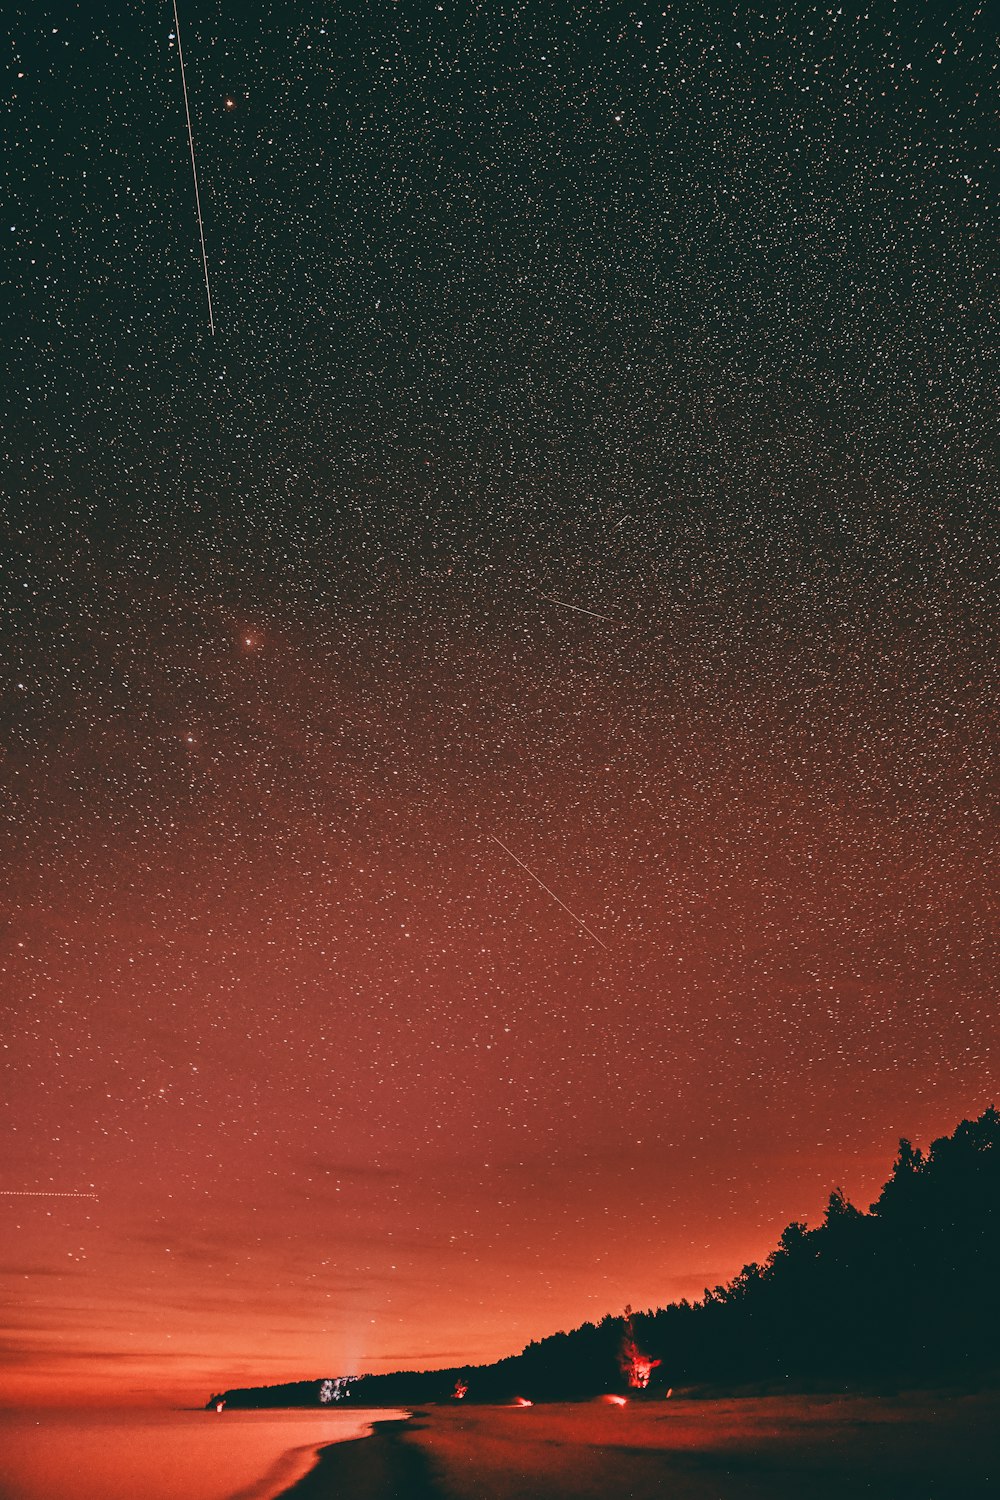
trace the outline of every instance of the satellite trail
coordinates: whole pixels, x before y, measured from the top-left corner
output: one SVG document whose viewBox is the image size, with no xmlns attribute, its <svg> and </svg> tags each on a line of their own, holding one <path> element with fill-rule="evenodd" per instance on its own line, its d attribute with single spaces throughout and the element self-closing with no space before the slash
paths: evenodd
<svg viewBox="0 0 1000 1500">
<path fill-rule="evenodd" d="M 538 596 L 547 601 L 565 608 L 611 623 L 617 623 L 613 618 L 597 612 L 546 594 L 542 594 Z"/>
<path fill-rule="evenodd" d="M 173 8 L 177 45 L 188 134 L 202 261 L 206 290 L 210 331 L 214 337 L 215 329 L 207 258 L 194 146 L 193 133 L 185 71 L 177 0 L 173 0 Z"/>
<path fill-rule="evenodd" d="M 607 951 L 607 945 L 522 861 L 504 844 L 493 835 L 489 835 L 492 841 L 496 844 L 528 874 L 591 938 Z"/>
<path fill-rule="evenodd" d="M 90 1192 L 34 1190 L 0 1190 L 0 1196 L 22 1196 L 79 1198 L 98 1199 L 98 1194 Z"/>
</svg>

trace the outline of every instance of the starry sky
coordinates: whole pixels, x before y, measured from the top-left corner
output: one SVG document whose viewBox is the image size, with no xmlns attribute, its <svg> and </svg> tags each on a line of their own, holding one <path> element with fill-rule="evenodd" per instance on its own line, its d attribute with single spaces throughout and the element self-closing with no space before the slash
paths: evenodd
<svg viewBox="0 0 1000 1500">
<path fill-rule="evenodd" d="M 2 605 L 0 872 L 3 1384 L 12 1401 L 199 1402 L 226 1385 L 496 1358 L 589 1316 L 696 1295 L 767 1253 L 790 1218 L 817 1219 L 836 1184 L 865 1207 L 886 1175 L 901 1133 L 923 1143 L 995 1100 L 995 597 L 996 195 L 989 148 L 998 55 L 988 7 L 976 4 L 650 6 L 415 0 L 315 5 L 179 0 L 216 331 L 210 335 L 172 7 L 129 2 L 108 21 L 87 4 L 16 3 L 6 85 L 9 133 Z"/>
</svg>

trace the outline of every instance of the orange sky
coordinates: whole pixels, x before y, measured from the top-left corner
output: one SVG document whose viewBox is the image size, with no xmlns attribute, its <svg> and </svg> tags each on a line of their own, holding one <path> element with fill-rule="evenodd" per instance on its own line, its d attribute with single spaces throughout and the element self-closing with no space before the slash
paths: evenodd
<svg viewBox="0 0 1000 1500">
<path fill-rule="evenodd" d="M 162 7 L 129 7 L 109 34 L 92 8 L 17 13 L 8 243 L 13 270 L 0 627 L 0 1286 L 5 1400 L 199 1403 L 230 1384 L 489 1360 L 587 1318 L 693 1295 L 768 1253 L 791 1218 L 817 1219 L 835 1185 L 867 1207 L 905 1134 L 924 1144 L 995 1101 L 995 450 L 981 416 L 995 401 L 985 298 L 997 237 L 982 188 L 995 152 L 980 100 L 996 60 L 988 13 L 918 5 L 845 14 L 662 6 L 624 19 L 604 5 L 339 6 L 327 18 L 216 0 L 193 9 L 184 42 L 218 326 L 209 332 L 175 45 Z"/>
</svg>

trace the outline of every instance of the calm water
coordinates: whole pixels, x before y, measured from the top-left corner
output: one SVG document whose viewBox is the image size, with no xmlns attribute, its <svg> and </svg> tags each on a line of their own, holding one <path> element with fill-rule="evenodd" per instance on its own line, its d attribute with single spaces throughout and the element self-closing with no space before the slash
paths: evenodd
<svg viewBox="0 0 1000 1500">
<path fill-rule="evenodd" d="M 266 1500 L 294 1482 L 312 1466 L 317 1447 L 359 1437 L 369 1432 L 371 1421 L 404 1416 L 404 1412 L 329 1410 L 215 1413 L 211 1412 L 126 1410 L 118 1411 L 0 1411 L 0 1500 L 178 1500 Z"/>
</svg>

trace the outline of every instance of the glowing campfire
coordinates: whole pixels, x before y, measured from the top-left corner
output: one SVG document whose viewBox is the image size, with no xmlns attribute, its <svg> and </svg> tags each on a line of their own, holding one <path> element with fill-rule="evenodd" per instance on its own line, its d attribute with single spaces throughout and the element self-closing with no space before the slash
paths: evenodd
<svg viewBox="0 0 1000 1500">
<path fill-rule="evenodd" d="M 659 1359 L 652 1359 L 639 1350 L 635 1337 L 631 1307 L 627 1305 L 624 1316 L 624 1325 L 619 1364 L 630 1388 L 639 1389 L 646 1389 L 649 1384 L 652 1371 L 662 1363 Z"/>
<path fill-rule="evenodd" d="M 468 1385 L 459 1378 L 455 1383 L 451 1399 L 459 1401 L 464 1399 L 468 1391 Z"/>
</svg>

